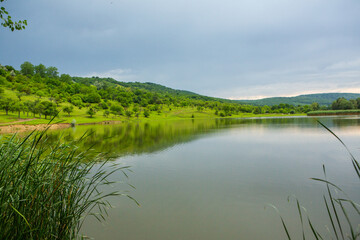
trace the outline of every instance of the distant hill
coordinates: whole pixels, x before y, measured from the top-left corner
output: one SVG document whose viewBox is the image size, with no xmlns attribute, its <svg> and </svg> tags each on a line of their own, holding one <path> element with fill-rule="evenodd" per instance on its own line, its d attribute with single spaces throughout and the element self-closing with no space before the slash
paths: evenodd
<svg viewBox="0 0 360 240">
<path fill-rule="evenodd" d="M 301 95 L 293 97 L 277 97 L 267 98 L 255 100 L 232 100 L 220 98 L 211 97 L 198 94 L 190 91 L 173 89 L 162 85 L 149 82 L 141 83 L 143 82 L 121 82 L 111 78 L 89 77 L 72 77 L 73 81 L 83 84 L 88 85 L 92 85 L 105 84 L 110 87 L 114 87 L 118 86 L 134 90 L 139 89 L 148 91 L 154 93 L 173 96 L 178 97 L 183 97 L 192 99 L 196 100 L 213 101 L 217 101 L 225 103 L 238 103 L 259 106 L 269 105 L 268 106 L 278 105 L 282 103 L 296 106 L 301 105 L 306 105 L 315 102 L 319 103 L 320 105 L 324 105 L 328 106 L 332 104 L 332 102 L 341 97 L 348 99 L 355 99 L 360 97 L 360 93 L 331 93 L 311 94 Z"/>
<path fill-rule="evenodd" d="M 233 100 L 212 97 L 201 95 L 190 91 L 173 89 L 159 84 L 148 82 L 143 83 L 141 82 L 124 82 L 118 81 L 112 78 L 88 77 L 90 78 L 82 77 L 72 77 L 73 81 L 83 84 L 88 85 L 95 85 L 105 83 L 111 86 L 120 86 L 125 88 L 129 88 L 133 90 L 137 89 L 146 90 L 153 93 L 161 94 L 165 95 L 167 94 L 171 96 L 182 97 L 207 101 L 230 102 Z"/>
<path fill-rule="evenodd" d="M 313 94 L 301 95 L 293 97 L 277 97 L 267 98 L 255 100 L 235 100 L 236 102 L 241 103 L 260 106 L 268 105 L 269 106 L 281 104 L 281 103 L 293 105 L 297 106 L 298 105 L 303 105 L 310 104 L 314 102 L 316 102 L 320 104 L 321 105 L 331 105 L 332 102 L 339 98 L 343 97 L 346 99 L 355 99 L 360 97 L 360 93 L 323 93 L 319 94 Z"/>
</svg>

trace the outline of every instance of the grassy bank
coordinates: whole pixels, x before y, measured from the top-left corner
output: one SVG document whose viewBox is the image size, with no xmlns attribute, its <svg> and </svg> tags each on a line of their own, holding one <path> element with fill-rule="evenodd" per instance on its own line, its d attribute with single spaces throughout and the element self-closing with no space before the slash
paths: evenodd
<svg viewBox="0 0 360 240">
<path fill-rule="evenodd" d="M 307 113 L 308 116 L 323 116 L 340 115 L 358 115 L 360 114 L 360 110 L 323 110 L 321 111 L 312 111 Z"/>
<path fill-rule="evenodd" d="M 112 115 L 108 116 L 104 116 L 105 110 L 99 110 L 95 115 L 91 117 L 86 114 L 87 109 L 83 108 L 82 109 L 74 108 L 74 112 L 70 115 L 60 112 L 54 121 L 64 123 L 70 123 L 74 121 L 78 124 L 86 124 L 106 122 L 117 121 L 136 121 L 141 120 L 145 121 L 158 120 L 170 120 L 189 119 L 193 118 L 198 119 L 225 118 L 239 118 L 262 117 L 274 117 L 297 116 L 305 116 L 305 114 L 269 114 L 239 113 L 224 117 L 215 114 L 213 110 L 206 109 L 206 110 L 199 111 L 195 108 L 189 107 L 176 107 L 172 108 L 165 108 L 160 112 L 151 112 L 148 117 L 144 117 L 141 112 L 138 117 L 136 116 L 127 117 L 122 115 L 118 116 Z M 10 112 L 6 116 L 5 112 L 0 112 L 0 126 L 12 125 L 13 124 L 30 125 L 47 124 L 49 121 L 49 116 L 46 120 L 44 117 L 40 118 L 37 116 L 35 117 L 30 114 L 21 112 L 19 119 L 19 114 Z"/>
</svg>

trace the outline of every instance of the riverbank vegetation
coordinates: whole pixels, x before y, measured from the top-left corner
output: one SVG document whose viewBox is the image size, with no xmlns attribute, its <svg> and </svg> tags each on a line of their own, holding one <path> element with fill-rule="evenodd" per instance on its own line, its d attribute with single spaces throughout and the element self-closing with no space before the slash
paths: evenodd
<svg viewBox="0 0 360 240">
<path fill-rule="evenodd" d="M 348 100 L 344 98 L 339 98 L 333 102 L 330 107 L 319 109 L 313 109 L 316 111 L 311 111 L 306 114 L 309 116 L 317 116 L 338 115 L 356 115 L 360 114 L 360 98 L 352 99 Z"/>
<path fill-rule="evenodd" d="M 241 104 L 231 100 L 204 96 L 187 91 L 176 90 L 152 83 L 128 83 L 120 82 L 110 78 L 90 77 L 92 78 L 72 77 L 67 74 L 59 74 L 56 67 L 47 67 L 42 64 L 34 65 L 29 62 L 24 62 L 19 71 L 10 66 L 0 66 L 0 123 L 5 124 L 15 123 L 28 124 L 46 123 L 48 118 L 57 115 L 59 121 L 71 123 L 75 118 L 77 123 L 84 123 L 136 119 L 152 119 L 228 117 L 247 117 L 276 114 L 276 115 L 303 114 L 313 109 L 311 105 L 297 106 L 282 104 L 271 106 L 256 106 Z"/>
<path fill-rule="evenodd" d="M 360 115 L 360 110 L 354 109 L 350 110 L 326 110 L 316 111 L 312 111 L 307 114 L 309 116 L 323 116 L 340 115 Z"/>
<path fill-rule="evenodd" d="M 49 143 L 45 131 L 30 134 L 25 137 L 19 138 L 15 135 L 11 137 L 3 137 L 0 142 L 0 239 L 76 239 L 81 237 L 79 231 L 86 216 L 93 215 L 100 220 L 106 216 L 106 210 L 110 206 L 106 199 L 110 197 L 120 195 L 119 191 L 105 192 L 101 189 L 106 185 L 111 185 L 110 176 L 117 171 L 126 171 L 127 168 L 108 164 L 106 160 L 100 164 L 97 160 L 105 160 L 99 156 L 94 157 L 87 152 L 79 151 L 77 145 L 79 140 L 66 143 L 56 142 Z"/>
</svg>

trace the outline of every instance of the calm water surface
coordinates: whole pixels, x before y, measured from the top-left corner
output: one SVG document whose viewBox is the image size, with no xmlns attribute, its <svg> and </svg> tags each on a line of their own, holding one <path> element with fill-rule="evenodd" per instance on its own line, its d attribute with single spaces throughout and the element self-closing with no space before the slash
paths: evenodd
<svg viewBox="0 0 360 240">
<path fill-rule="evenodd" d="M 115 160 L 122 164 L 132 166 L 129 182 L 137 188 L 133 190 L 123 184 L 114 185 L 113 189 L 130 190 L 130 194 L 141 204 L 140 208 L 127 198 L 111 198 L 114 208 L 110 209 L 108 219 L 104 225 L 89 217 L 82 230 L 85 234 L 96 239 L 125 239 L 129 240 L 190 239 L 286 239 L 278 214 L 268 204 L 275 205 L 287 223 L 290 231 L 298 239 L 301 233 L 295 200 L 287 201 L 288 196 L 296 196 L 320 231 L 325 231 L 324 225 L 329 225 L 324 208 L 322 197 L 326 190 L 323 184 L 309 179 L 313 177 L 323 178 L 322 164 L 326 165 L 328 178 L 346 191 L 351 198 L 359 202 L 360 198 L 359 180 L 355 176 L 349 156 L 343 146 L 313 119 L 305 118 L 296 118 L 201 120 L 189 120 L 168 122 L 136 123 L 119 125 L 78 127 L 61 132 L 65 138 L 71 139 L 81 135 L 85 131 L 91 129 L 95 131 L 85 145 L 93 144 L 96 150 L 110 152 L 119 157 Z M 348 146 L 356 158 L 360 160 L 360 117 L 318 118 L 336 133 Z M 360 224 L 360 218 L 353 216 L 352 220 Z M 118 179 L 124 179 L 119 174 Z"/>
</svg>

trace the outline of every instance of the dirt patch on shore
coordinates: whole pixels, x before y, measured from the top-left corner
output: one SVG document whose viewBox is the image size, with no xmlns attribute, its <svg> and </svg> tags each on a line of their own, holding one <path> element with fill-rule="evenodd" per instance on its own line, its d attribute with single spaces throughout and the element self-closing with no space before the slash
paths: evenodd
<svg viewBox="0 0 360 240">
<path fill-rule="evenodd" d="M 0 126 L 0 134 L 5 134 L 9 133 L 22 132 L 37 130 L 43 130 L 47 128 L 52 129 L 60 129 L 67 128 L 71 126 L 71 124 L 67 123 L 55 123 L 57 124 L 53 124 L 49 125 L 47 124 L 29 125 L 15 124 L 3 126 Z"/>
<path fill-rule="evenodd" d="M 20 132 L 29 132 L 35 130 L 43 130 L 47 128 L 54 130 L 59 129 L 63 129 L 71 127 L 71 123 L 53 123 L 55 124 L 50 124 L 50 128 L 48 124 L 27 125 L 23 124 L 16 124 L 6 125 L 0 126 L 0 134 L 6 134 Z M 115 121 L 107 121 L 90 123 L 86 123 L 76 124 L 79 125 L 94 125 L 115 124 L 119 124 L 125 122 L 123 121 L 113 120 Z"/>
</svg>

